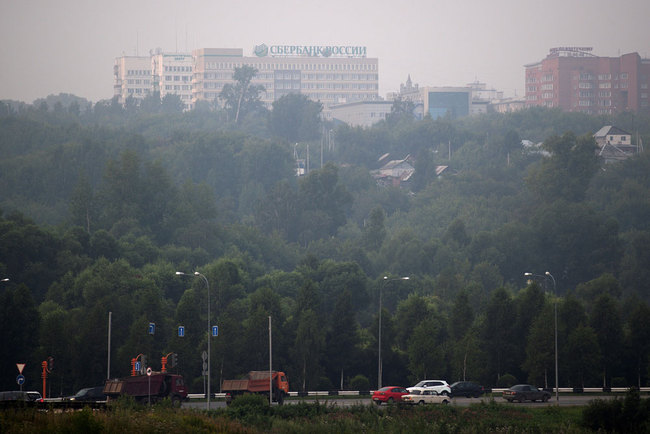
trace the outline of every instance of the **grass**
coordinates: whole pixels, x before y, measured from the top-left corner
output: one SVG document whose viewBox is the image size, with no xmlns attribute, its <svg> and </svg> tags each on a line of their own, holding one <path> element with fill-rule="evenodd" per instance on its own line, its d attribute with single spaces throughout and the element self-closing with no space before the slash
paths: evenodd
<svg viewBox="0 0 650 434">
<path fill-rule="evenodd" d="M 237 400 L 228 408 L 208 412 L 204 410 L 174 409 L 164 405 L 156 405 L 150 409 L 129 403 L 115 405 L 104 411 L 86 409 L 68 412 L 40 411 L 33 409 L 14 409 L 0 412 L 0 433 L 32 433 L 37 432 L 60 433 L 171 433 L 209 432 L 228 433 L 354 433 L 374 431 L 408 433 L 436 432 L 445 433 L 542 433 L 553 432 L 576 433 L 591 432 L 580 426 L 582 408 L 569 407 L 515 408 L 492 401 L 465 407 L 436 405 L 428 406 L 394 406 L 378 408 L 372 405 L 361 405 L 342 408 L 322 403 L 300 403 L 278 407 L 269 407 L 263 398 L 254 396 L 243 400 Z"/>
</svg>

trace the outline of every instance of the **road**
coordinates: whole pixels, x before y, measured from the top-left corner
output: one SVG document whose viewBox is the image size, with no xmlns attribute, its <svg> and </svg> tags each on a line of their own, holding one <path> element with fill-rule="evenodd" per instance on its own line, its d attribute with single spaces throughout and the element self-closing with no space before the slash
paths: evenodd
<svg viewBox="0 0 650 434">
<path fill-rule="evenodd" d="M 301 402 L 308 402 L 312 403 L 318 401 L 325 402 L 329 405 L 335 405 L 341 407 L 346 407 L 358 405 L 374 405 L 369 397 L 349 398 L 321 397 L 306 397 L 298 399 L 286 399 L 284 404 L 289 405 Z M 591 401 L 597 399 L 612 399 L 616 396 L 611 395 L 589 394 L 583 395 L 572 395 L 560 396 L 559 403 L 560 406 L 585 406 Z M 555 397 L 545 403 L 539 402 L 509 403 L 499 396 L 493 398 L 497 403 L 501 403 L 518 407 L 522 406 L 527 407 L 539 407 L 556 405 Z M 485 397 L 480 399 L 459 397 L 451 399 L 451 405 L 466 407 L 472 404 L 482 401 L 488 402 L 491 398 Z M 205 409 L 206 405 L 205 401 L 190 401 L 182 404 L 183 408 Z M 226 407 L 225 401 L 211 401 L 211 409 L 224 408 Z M 385 404 L 380 407 L 385 407 Z"/>
</svg>

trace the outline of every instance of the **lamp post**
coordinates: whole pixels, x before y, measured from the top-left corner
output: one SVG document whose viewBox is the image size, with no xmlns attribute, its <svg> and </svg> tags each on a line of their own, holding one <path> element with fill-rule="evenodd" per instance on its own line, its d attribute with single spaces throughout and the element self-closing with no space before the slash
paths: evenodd
<svg viewBox="0 0 650 434">
<path fill-rule="evenodd" d="M 210 313 L 210 294 L 209 283 L 206 277 L 202 274 L 196 271 L 192 274 L 197 277 L 201 277 L 204 281 L 206 285 L 207 293 L 207 312 L 208 334 L 208 340 L 207 349 L 208 357 L 207 364 L 208 362 L 207 377 L 207 394 L 206 409 L 210 411 L 210 399 L 211 391 L 210 393 L 211 371 L 211 337 L 212 331 Z M 183 272 L 177 271 L 176 274 L 180 275 L 191 276 Z"/>
<path fill-rule="evenodd" d="M 557 301 L 556 282 L 554 278 L 550 272 L 546 270 L 545 275 L 551 277 L 553 282 L 554 292 L 554 313 L 555 343 L 554 341 L 555 349 L 555 373 L 556 395 L 556 402 L 559 403 L 559 399 L 558 368 L 558 327 L 557 320 L 558 322 L 557 309 Z"/>
<path fill-rule="evenodd" d="M 382 319 L 382 291 L 386 284 L 391 281 L 402 280 L 409 280 L 408 276 L 396 278 L 389 279 L 387 275 L 383 277 L 384 283 L 380 286 L 379 297 L 379 314 L 378 347 L 378 389 L 381 389 L 382 385 L 382 371 L 381 348 L 381 341 Z"/>
<path fill-rule="evenodd" d="M 556 282 L 554 278 L 550 272 L 546 271 L 544 276 L 526 272 L 523 276 L 530 277 L 537 276 L 546 279 L 547 276 L 551 278 L 553 283 L 554 295 L 554 347 L 555 369 L 555 392 L 556 402 L 559 403 L 559 382 L 558 359 L 558 334 L 557 311 L 557 301 Z"/>
</svg>

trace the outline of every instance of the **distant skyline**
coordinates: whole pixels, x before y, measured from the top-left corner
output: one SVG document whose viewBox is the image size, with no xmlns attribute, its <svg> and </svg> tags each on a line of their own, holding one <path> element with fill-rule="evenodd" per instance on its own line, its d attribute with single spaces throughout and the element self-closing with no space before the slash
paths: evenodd
<svg viewBox="0 0 650 434">
<path fill-rule="evenodd" d="M 477 80 L 510 96 L 524 96 L 524 65 L 542 60 L 553 46 L 589 46 L 597 56 L 612 57 L 636 51 L 644 58 L 650 58 L 650 2 L 646 0 L 548 0 L 542 3 L 517 0 L 465 0 L 415 0 L 400 2 L 380 0 L 331 0 L 325 3 L 293 0 L 258 1 L 238 0 L 231 3 L 218 0 L 59 0 L 0 0 L 0 99 L 13 99 L 30 103 L 51 94 L 69 93 L 95 101 L 113 97 L 113 66 L 115 58 L 124 55 L 146 55 L 157 47 L 166 52 L 187 52 L 200 48 L 243 48 L 245 56 L 251 56 L 254 45 L 350 45 L 367 47 L 367 56 L 379 58 L 379 96 L 396 91 L 409 75 L 413 82 L 423 86 L 462 86 Z"/>
</svg>

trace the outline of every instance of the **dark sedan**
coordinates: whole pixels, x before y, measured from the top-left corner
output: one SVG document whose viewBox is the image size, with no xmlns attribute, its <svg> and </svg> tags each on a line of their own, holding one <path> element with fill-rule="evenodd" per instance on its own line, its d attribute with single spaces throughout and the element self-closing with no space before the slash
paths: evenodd
<svg viewBox="0 0 650 434">
<path fill-rule="evenodd" d="M 87 402 L 106 401 L 106 396 L 103 392 L 104 386 L 98 386 L 96 387 L 80 389 L 75 395 L 67 398 L 68 400 L 75 401 L 89 401 Z"/>
<path fill-rule="evenodd" d="M 461 381 L 453 383 L 450 387 L 452 397 L 464 396 L 468 398 L 473 397 L 478 398 L 485 393 L 484 387 L 476 383 L 468 381 Z"/>
<path fill-rule="evenodd" d="M 534 402 L 538 400 L 545 402 L 550 399 L 551 395 L 548 391 L 541 390 L 534 386 L 526 384 L 520 384 L 511 387 L 503 392 L 503 398 L 510 402 L 516 401 L 523 402 L 529 400 Z"/>
</svg>

